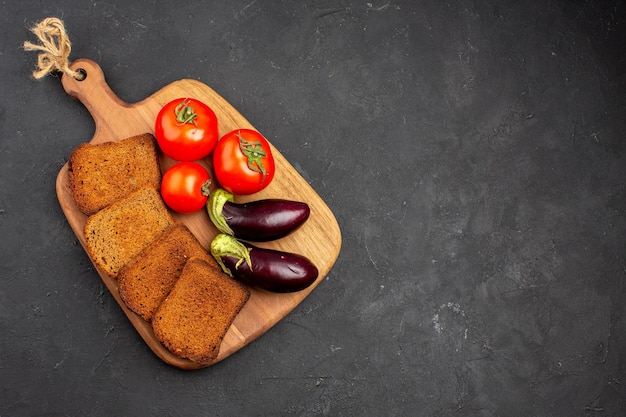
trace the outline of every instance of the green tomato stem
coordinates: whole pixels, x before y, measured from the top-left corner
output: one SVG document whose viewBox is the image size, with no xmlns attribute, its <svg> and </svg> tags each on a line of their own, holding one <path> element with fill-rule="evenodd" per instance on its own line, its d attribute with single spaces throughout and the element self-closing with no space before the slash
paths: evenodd
<svg viewBox="0 0 626 417">
<path fill-rule="evenodd" d="M 260 184 L 264 183 L 267 173 L 262 161 L 262 158 L 266 157 L 266 152 L 263 150 L 261 141 L 253 142 L 247 141 L 238 131 L 237 135 L 239 139 L 239 145 L 241 152 L 247 157 L 247 165 L 250 170 L 260 173 L 262 176 Z"/>
<path fill-rule="evenodd" d="M 189 105 L 190 101 L 189 99 L 184 99 L 175 109 L 176 119 L 180 126 L 188 123 L 192 123 L 196 126 L 196 121 L 197 115 L 193 107 Z"/>
<path fill-rule="evenodd" d="M 249 251 L 246 246 L 230 235 L 221 233 L 214 238 L 210 245 L 210 250 L 212 255 L 225 273 L 232 277 L 233 275 L 231 271 L 226 267 L 222 260 L 222 256 L 229 256 L 237 258 L 236 268 L 245 261 L 252 271 L 252 263 L 250 257 Z"/>
</svg>

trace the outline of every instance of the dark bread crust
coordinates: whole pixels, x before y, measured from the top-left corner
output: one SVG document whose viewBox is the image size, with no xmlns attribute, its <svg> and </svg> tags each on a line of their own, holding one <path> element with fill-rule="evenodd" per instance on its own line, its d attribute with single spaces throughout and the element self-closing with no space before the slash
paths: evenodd
<svg viewBox="0 0 626 417">
<path fill-rule="evenodd" d="M 155 311 L 170 292 L 175 283 L 178 279 L 186 262 L 193 257 L 201 258 L 208 263 L 216 262 L 186 226 L 181 223 L 177 223 L 167 228 L 152 244 L 147 247 L 132 261 L 121 268 L 117 276 L 119 293 L 126 306 L 145 320 L 150 321 Z"/>
<path fill-rule="evenodd" d="M 133 260 L 137 255 L 161 235 L 174 221 L 157 191 L 150 187 L 144 187 L 124 199 L 113 204 L 88 217 L 85 224 L 84 231 L 86 251 L 96 265 L 114 279 L 122 267 Z"/>
<path fill-rule="evenodd" d="M 68 163 L 68 176 L 71 193 L 78 208 L 85 214 L 92 214 L 127 196 L 138 189 L 149 186 L 158 190 L 160 186 L 161 177 L 156 140 L 152 134 L 148 133 L 131 137 L 115 142 L 108 142 L 97 144 L 84 143 L 80 145 L 71 153 Z"/>
<path fill-rule="evenodd" d="M 181 275 L 172 290 L 159 307 L 152 318 L 152 325 L 155 336 L 174 355 L 202 364 L 209 364 L 217 358 L 222 341 L 235 318 L 250 297 L 250 292 L 247 287 L 223 273 L 215 263 L 210 264 L 198 258 L 192 258 L 186 263 Z"/>
</svg>

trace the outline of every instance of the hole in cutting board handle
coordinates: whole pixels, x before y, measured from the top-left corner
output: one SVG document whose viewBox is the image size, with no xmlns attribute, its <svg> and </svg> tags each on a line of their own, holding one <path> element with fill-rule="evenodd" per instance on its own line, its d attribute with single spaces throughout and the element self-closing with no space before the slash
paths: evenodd
<svg viewBox="0 0 626 417">
<path fill-rule="evenodd" d="M 80 82 L 84 81 L 87 77 L 87 72 L 86 70 L 82 68 L 79 68 L 75 71 L 78 72 L 80 75 L 80 77 L 78 78 L 75 79 Z"/>
</svg>

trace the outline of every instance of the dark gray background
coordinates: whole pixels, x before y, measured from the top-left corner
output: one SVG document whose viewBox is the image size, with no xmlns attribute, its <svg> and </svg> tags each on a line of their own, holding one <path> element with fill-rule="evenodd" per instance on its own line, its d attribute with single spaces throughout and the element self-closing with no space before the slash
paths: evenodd
<svg viewBox="0 0 626 417">
<path fill-rule="evenodd" d="M 626 411 L 626 160 L 625 6 L 623 1 L 436 1 L 129 1 L 26 1 L 0 3 L 0 267 L 0 416 L 243 416 L 266 415 L 327 416 L 623 416 Z M 343 249 L 329 276 L 299 307 L 257 341 L 217 365 L 192 373 L 164 365 L 144 344 L 100 280 L 67 223 L 55 197 L 55 178 L 73 148 L 92 137 L 94 125 L 83 105 L 65 95 L 58 78 L 31 79 L 37 54 L 21 50 L 23 40 L 35 40 L 27 28 L 47 15 L 63 18 L 73 44 L 71 59 L 88 58 L 99 62 L 112 89 L 126 102 L 137 102 L 178 78 L 195 78 L 214 88 L 275 144 L 334 211 L 342 230 Z"/>
</svg>

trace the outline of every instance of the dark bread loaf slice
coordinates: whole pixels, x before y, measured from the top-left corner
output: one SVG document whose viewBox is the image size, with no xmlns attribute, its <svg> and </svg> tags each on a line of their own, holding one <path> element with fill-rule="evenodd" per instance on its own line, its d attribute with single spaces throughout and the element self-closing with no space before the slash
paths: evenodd
<svg viewBox="0 0 626 417">
<path fill-rule="evenodd" d="M 145 186 L 149 186 L 158 190 L 160 186 L 161 176 L 156 141 L 152 134 L 146 134 L 130 137 L 117 142 L 108 142 L 97 144 L 84 143 L 80 145 L 71 153 L 68 163 L 68 177 L 73 198 L 79 210 L 86 214 L 92 214 L 105 207 L 127 196 L 131 193 Z"/>
<path fill-rule="evenodd" d="M 164 232 L 174 221 L 157 191 L 149 186 L 135 192 L 126 198 L 110 205 L 87 218 L 84 229 L 87 252 L 96 265 L 112 277 L 116 277 L 120 268 L 127 264 Z"/>
<path fill-rule="evenodd" d="M 159 307 L 152 318 L 152 325 L 155 336 L 174 355 L 207 365 L 216 359 L 223 339 L 235 318 L 250 297 L 249 288 L 226 275 L 215 263 L 210 264 L 198 258 L 192 258 L 186 263 L 180 276 L 172 290 Z"/>
<path fill-rule="evenodd" d="M 150 321 L 155 311 L 170 292 L 175 283 L 178 279 L 185 264 L 190 258 L 195 257 L 202 259 L 209 263 L 215 262 L 212 257 L 185 225 L 181 223 L 176 223 L 167 229 L 132 261 L 120 269 L 117 277 L 119 293 L 126 306 L 145 320 Z"/>
</svg>

